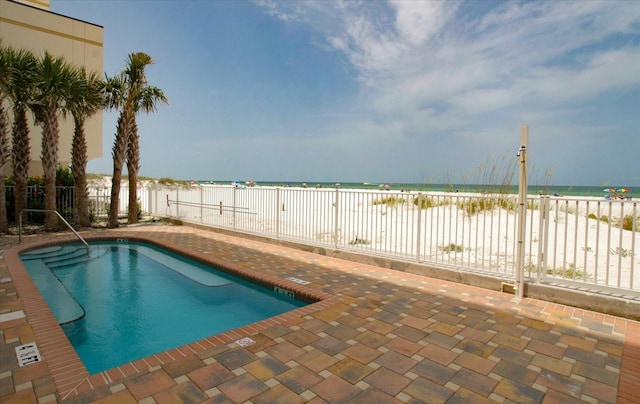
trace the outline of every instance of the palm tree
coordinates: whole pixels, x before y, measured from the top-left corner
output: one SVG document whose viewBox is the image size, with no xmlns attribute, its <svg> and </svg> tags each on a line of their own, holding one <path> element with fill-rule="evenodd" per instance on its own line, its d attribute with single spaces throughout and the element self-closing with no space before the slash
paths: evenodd
<svg viewBox="0 0 640 404">
<path fill-rule="evenodd" d="M 135 124 L 133 121 L 131 108 L 123 108 L 118 119 L 115 140 L 112 148 L 113 166 L 112 184 L 107 227 L 114 228 L 118 226 L 118 213 L 120 186 L 122 175 L 122 171 L 126 157 L 126 149 L 128 142 L 128 137 L 132 130 L 131 126 Z M 123 73 L 110 77 L 106 77 L 105 84 L 105 100 L 107 108 L 120 108 L 124 106 L 126 102 L 126 80 Z"/>
<path fill-rule="evenodd" d="M 45 182 L 45 195 L 44 206 L 45 210 L 56 210 L 56 170 L 58 163 L 59 137 L 59 114 L 65 115 L 66 109 L 65 100 L 69 99 L 69 83 L 73 82 L 75 70 L 61 57 L 54 57 L 46 51 L 43 58 L 38 61 L 37 92 L 32 109 L 36 112 L 36 120 L 42 127 L 42 145 L 41 158 Z M 59 224 L 55 214 L 48 212 L 45 215 L 45 230 L 55 230 Z"/>
<path fill-rule="evenodd" d="M 8 84 L 9 74 L 9 65 L 7 61 L 7 48 L 0 43 L 0 201 L 6 202 L 6 194 L 5 179 L 10 159 L 9 134 L 9 127 L 10 125 L 8 116 L 4 106 L 4 100 L 6 97 L 6 93 L 5 89 Z M 0 210 L 0 233 L 8 233 L 8 221 L 6 203 L 3 203 L 3 206 Z"/>
<path fill-rule="evenodd" d="M 13 122 L 11 131 L 12 135 L 12 145 L 11 156 L 13 169 L 15 202 L 15 220 L 17 221 L 22 211 L 27 208 L 27 179 L 30 160 L 30 147 L 29 128 L 27 120 L 27 112 L 30 107 L 35 88 L 37 68 L 37 59 L 31 52 L 23 49 L 17 51 L 11 47 L 6 47 L 3 52 L 8 68 L 8 75 L 3 81 L 3 91 L 12 104 Z"/>
<path fill-rule="evenodd" d="M 123 167 L 126 159 L 128 162 L 130 191 L 129 210 L 129 218 L 133 215 L 137 222 L 137 196 L 136 192 L 137 174 L 139 166 L 139 143 L 137 131 L 136 114 L 141 108 L 148 112 L 155 110 L 155 101 L 161 101 L 166 102 L 166 98 L 160 89 L 148 86 L 144 68 L 153 62 L 150 56 L 142 52 L 129 54 L 126 68 L 123 72 L 116 76 L 107 79 L 106 91 L 107 95 L 107 107 L 112 108 L 122 108 L 118 121 L 118 125 L 112 153 L 114 161 L 109 217 L 107 226 L 113 228 L 118 226 L 118 216 L 119 196 Z M 133 149 L 133 154 L 129 154 L 129 149 Z"/>
<path fill-rule="evenodd" d="M 75 79 L 69 83 L 69 97 L 67 101 L 67 106 L 74 119 L 74 132 L 72 143 L 71 169 L 74 177 L 76 199 L 75 204 L 75 213 L 76 223 L 80 226 L 90 226 L 91 222 L 88 209 L 88 203 L 86 177 L 87 153 L 87 144 L 84 126 L 84 121 L 104 107 L 104 96 L 103 98 L 104 83 L 95 72 L 87 72 L 83 67 L 76 70 Z"/>
<path fill-rule="evenodd" d="M 129 198 L 128 221 L 129 224 L 137 223 L 138 219 L 137 188 L 137 182 L 140 165 L 140 152 L 139 137 L 134 114 L 134 123 L 133 130 L 130 135 L 127 151 L 127 165 L 129 185 Z M 136 99 L 135 111 L 136 113 L 141 110 L 147 113 L 156 111 L 157 102 L 168 103 L 168 101 L 161 89 L 151 86 L 147 86 L 141 89 L 140 96 Z"/>
</svg>

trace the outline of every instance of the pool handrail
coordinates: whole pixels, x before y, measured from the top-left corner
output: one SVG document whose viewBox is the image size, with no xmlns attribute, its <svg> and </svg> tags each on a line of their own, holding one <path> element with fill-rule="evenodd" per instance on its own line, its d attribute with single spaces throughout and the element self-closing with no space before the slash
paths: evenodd
<svg viewBox="0 0 640 404">
<path fill-rule="evenodd" d="M 21 243 L 22 227 L 22 216 L 24 212 L 38 212 L 47 213 L 45 212 L 55 213 L 67 226 L 75 235 L 85 246 L 88 253 L 90 249 L 88 244 L 80 235 L 64 218 L 59 212 L 55 210 L 35 209 L 24 209 L 18 214 L 19 230 L 19 238 L 18 243 Z"/>
</svg>

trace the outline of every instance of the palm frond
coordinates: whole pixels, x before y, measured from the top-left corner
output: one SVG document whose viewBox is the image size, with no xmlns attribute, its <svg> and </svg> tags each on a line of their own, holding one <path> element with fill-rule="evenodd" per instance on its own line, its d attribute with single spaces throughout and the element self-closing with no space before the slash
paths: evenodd
<svg viewBox="0 0 640 404">
<path fill-rule="evenodd" d="M 141 90 L 139 97 L 136 103 L 136 112 L 141 110 L 147 113 L 154 112 L 157 110 L 157 104 L 159 103 L 168 104 L 168 100 L 164 93 L 160 88 L 152 86 L 147 86 Z"/>
</svg>

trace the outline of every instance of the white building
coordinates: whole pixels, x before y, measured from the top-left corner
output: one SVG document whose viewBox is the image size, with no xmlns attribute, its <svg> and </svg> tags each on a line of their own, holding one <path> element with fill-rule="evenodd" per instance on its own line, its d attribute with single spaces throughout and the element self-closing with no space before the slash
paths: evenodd
<svg viewBox="0 0 640 404">
<path fill-rule="evenodd" d="M 42 56 L 46 51 L 55 56 L 62 56 L 67 62 L 80 66 L 85 66 L 88 71 L 94 71 L 102 78 L 103 74 L 103 41 L 104 27 L 51 12 L 49 0 L 0 0 L 0 35 L 3 45 L 32 51 L 36 56 Z M 89 160 L 102 157 L 102 110 L 85 122 Z M 73 133 L 73 118 L 69 117 L 65 120 L 61 118 L 60 123 L 59 164 L 63 166 L 69 166 L 71 159 L 71 148 Z M 31 123 L 30 133 L 31 159 L 29 175 L 42 175 L 41 154 L 41 128 Z M 28 118 L 32 119 L 31 113 Z"/>
</svg>

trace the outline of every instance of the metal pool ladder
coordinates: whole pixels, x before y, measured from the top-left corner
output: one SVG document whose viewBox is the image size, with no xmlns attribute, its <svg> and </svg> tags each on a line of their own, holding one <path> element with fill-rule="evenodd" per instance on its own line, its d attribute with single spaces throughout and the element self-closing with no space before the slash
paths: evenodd
<svg viewBox="0 0 640 404">
<path fill-rule="evenodd" d="M 55 210 L 33 209 L 23 209 L 20 213 L 18 217 L 19 227 L 19 243 L 21 243 L 22 227 L 22 217 L 24 212 L 38 212 L 47 213 L 45 212 L 55 213 L 66 225 L 75 235 L 85 246 L 88 253 L 90 249 L 88 244 L 80 235 L 64 218 L 59 212 Z"/>
</svg>

